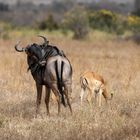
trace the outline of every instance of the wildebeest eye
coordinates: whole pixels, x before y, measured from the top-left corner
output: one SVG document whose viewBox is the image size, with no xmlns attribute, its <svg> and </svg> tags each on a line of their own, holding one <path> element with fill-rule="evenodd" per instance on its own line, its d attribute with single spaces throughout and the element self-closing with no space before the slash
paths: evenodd
<svg viewBox="0 0 140 140">
<path fill-rule="evenodd" d="M 25 48 L 25 52 L 27 53 L 28 52 L 28 48 Z"/>
<path fill-rule="evenodd" d="M 28 53 L 30 50 L 30 45 L 29 45 L 25 48 L 25 52 Z"/>
<path fill-rule="evenodd" d="M 32 56 L 33 54 L 32 50 L 30 49 L 32 48 L 26 48 L 25 52 L 26 52 L 27 55 Z"/>
<path fill-rule="evenodd" d="M 42 57 L 41 50 L 41 49 L 37 44 L 33 43 L 35 44 L 28 45 L 26 48 L 26 51 L 25 51 L 28 56 L 34 61 L 35 60 L 36 61 L 40 60 L 38 59 Z"/>
</svg>

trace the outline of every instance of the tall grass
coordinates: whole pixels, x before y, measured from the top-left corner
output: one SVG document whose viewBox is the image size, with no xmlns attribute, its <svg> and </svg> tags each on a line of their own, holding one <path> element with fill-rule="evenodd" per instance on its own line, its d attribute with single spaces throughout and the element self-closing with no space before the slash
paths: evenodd
<svg viewBox="0 0 140 140">
<path fill-rule="evenodd" d="M 87 40 L 81 41 L 72 40 L 69 36 L 65 36 L 59 33 L 42 32 L 30 31 L 32 32 L 22 31 L 11 31 L 9 34 L 10 39 L 6 40 L 0 39 L 0 106 L 0 140 L 37 140 L 48 139 L 55 140 L 78 140 L 83 139 L 90 140 L 136 140 L 140 139 L 140 96 L 139 92 L 140 74 L 140 47 L 132 42 L 119 41 L 114 39 L 116 37 L 96 32 L 92 33 Z M 34 82 L 30 74 L 27 70 L 26 55 L 23 53 L 17 53 L 14 49 L 14 45 L 18 39 L 22 39 L 22 47 L 27 45 L 28 43 L 37 42 L 41 43 L 41 40 L 35 36 L 37 34 L 42 34 L 47 36 L 51 44 L 57 45 L 61 50 L 62 48 L 73 65 L 73 84 L 72 101 L 73 115 L 70 115 L 68 108 L 63 108 L 60 116 L 57 115 L 57 104 L 51 100 L 50 107 L 51 116 L 49 118 L 46 114 L 46 110 L 44 100 L 44 95 L 43 95 L 41 107 L 41 116 L 35 119 L 35 108 L 36 92 Z M 80 107 L 80 102 L 79 98 L 80 92 L 79 77 L 81 73 L 88 70 L 92 70 L 102 75 L 106 81 L 108 91 L 114 91 L 114 98 L 106 107 L 104 102 L 101 108 L 96 107 L 90 108 L 86 100 L 84 101 L 84 105 Z"/>
</svg>

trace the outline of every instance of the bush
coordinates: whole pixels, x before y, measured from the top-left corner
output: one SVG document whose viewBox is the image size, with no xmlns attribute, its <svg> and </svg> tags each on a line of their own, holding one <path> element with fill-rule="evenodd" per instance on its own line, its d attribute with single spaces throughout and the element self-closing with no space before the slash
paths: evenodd
<svg viewBox="0 0 140 140">
<path fill-rule="evenodd" d="M 140 9 L 138 9 L 132 13 L 135 14 L 133 15 L 140 16 Z"/>
<path fill-rule="evenodd" d="M 95 29 L 95 28 L 101 30 L 109 31 L 109 32 L 113 30 L 115 27 L 116 29 L 116 23 L 117 19 L 116 15 L 112 12 L 108 10 L 98 10 L 100 11 L 93 12 L 89 14 L 89 22 L 91 27 Z"/>
<path fill-rule="evenodd" d="M 13 29 L 14 29 L 9 23 L 1 22 L 0 23 L 0 38 L 4 39 L 5 40 L 11 39 L 10 38 L 9 32 Z"/>
<path fill-rule="evenodd" d="M 54 30 L 58 29 L 58 26 L 54 19 L 52 15 L 50 14 L 47 18 L 47 19 L 39 23 L 39 28 L 40 30 L 44 30 L 47 29 L 51 31 Z"/>
<path fill-rule="evenodd" d="M 130 28 L 133 32 L 138 33 L 140 32 L 140 17 L 132 15 L 128 16 L 128 22 L 129 30 Z"/>
<path fill-rule="evenodd" d="M 5 3 L 0 2 L 0 11 L 9 11 L 9 5 L 7 4 L 3 4 Z"/>
<path fill-rule="evenodd" d="M 74 8 L 65 14 L 63 21 L 63 27 L 66 29 L 68 29 L 74 32 L 74 38 L 77 39 L 82 39 L 86 37 L 89 31 L 88 28 L 89 30 L 89 23 L 87 15 L 87 13 L 83 7 L 76 7 Z"/>
<path fill-rule="evenodd" d="M 127 30 L 128 30 L 128 26 L 127 17 L 122 15 L 116 14 L 116 16 L 117 18 L 115 23 L 113 24 L 116 24 L 114 30 L 114 31 L 117 35 L 121 35 L 122 34 Z"/>
</svg>

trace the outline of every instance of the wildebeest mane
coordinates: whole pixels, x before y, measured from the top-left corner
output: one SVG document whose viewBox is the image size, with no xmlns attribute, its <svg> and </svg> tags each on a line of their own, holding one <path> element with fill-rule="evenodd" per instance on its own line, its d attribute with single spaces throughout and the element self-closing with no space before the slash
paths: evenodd
<svg viewBox="0 0 140 140">
<path fill-rule="evenodd" d="M 65 56 L 64 52 L 59 50 L 56 46 L 49 45 L 45 46 L 46 45 L 42 46 L 42 48 L 44 51 L 45 55 L 42 57 L 47 60 L 48 58 L 54 56 L 58 55 L 62 56 L 66 57 Z"/>
<path fill-rule="evenodd" d="M 35 72 L 37 75 L 37 72 L 40 76 L 39 72 L 40 73 L 39 71 L 41 71 L 41 73 L 45 70 L 43 70 L 45 67 L 45 65 L 41 66 L 39 62 L 43 61 L 47 61 L 49 57 L 60 55 L 61 56 L 66 57 L 64 53 L 62 52 L 64 51 L 60 51 L 56 46 L 49 45 L 45 46 L 46 45 L 42 45 L 38 46 L 40 45 L 34 43 L 34 45 L 33 43 L 29 49 L 33 52 L 31 53 L 34 53 L 38 59 L 36 62 L 33 62 L 29 56 L 27 58 L 28 64 L 29 66 L 27 71 L 31 70 L 31 72 L 34 76 Z M 42 51 L 44 51 L 44 56 L 42 52 Z"/>
</svg>

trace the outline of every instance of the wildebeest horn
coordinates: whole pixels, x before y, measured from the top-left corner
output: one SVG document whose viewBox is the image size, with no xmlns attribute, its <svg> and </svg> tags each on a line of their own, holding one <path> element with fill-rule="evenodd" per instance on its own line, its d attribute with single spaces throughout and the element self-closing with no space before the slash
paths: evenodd
<svg viewBox="0 0 140 140">
<path fill-rule="evenodd" d="M 17 42 L 16 46 L 15 44 L 15 49 L 17 52 L 21 52 L 25 51 L 25 48 L 23 48 L 19 49 L 18 46 L 20 44 L 20 40 L 19 42 Z"/>
<path fill-rule="evenodd" d="M 37 36 L 43 38 L 45 43 L 48 43 L 47 38 L 43 36 L 39 35 Z"/>
</svg>

